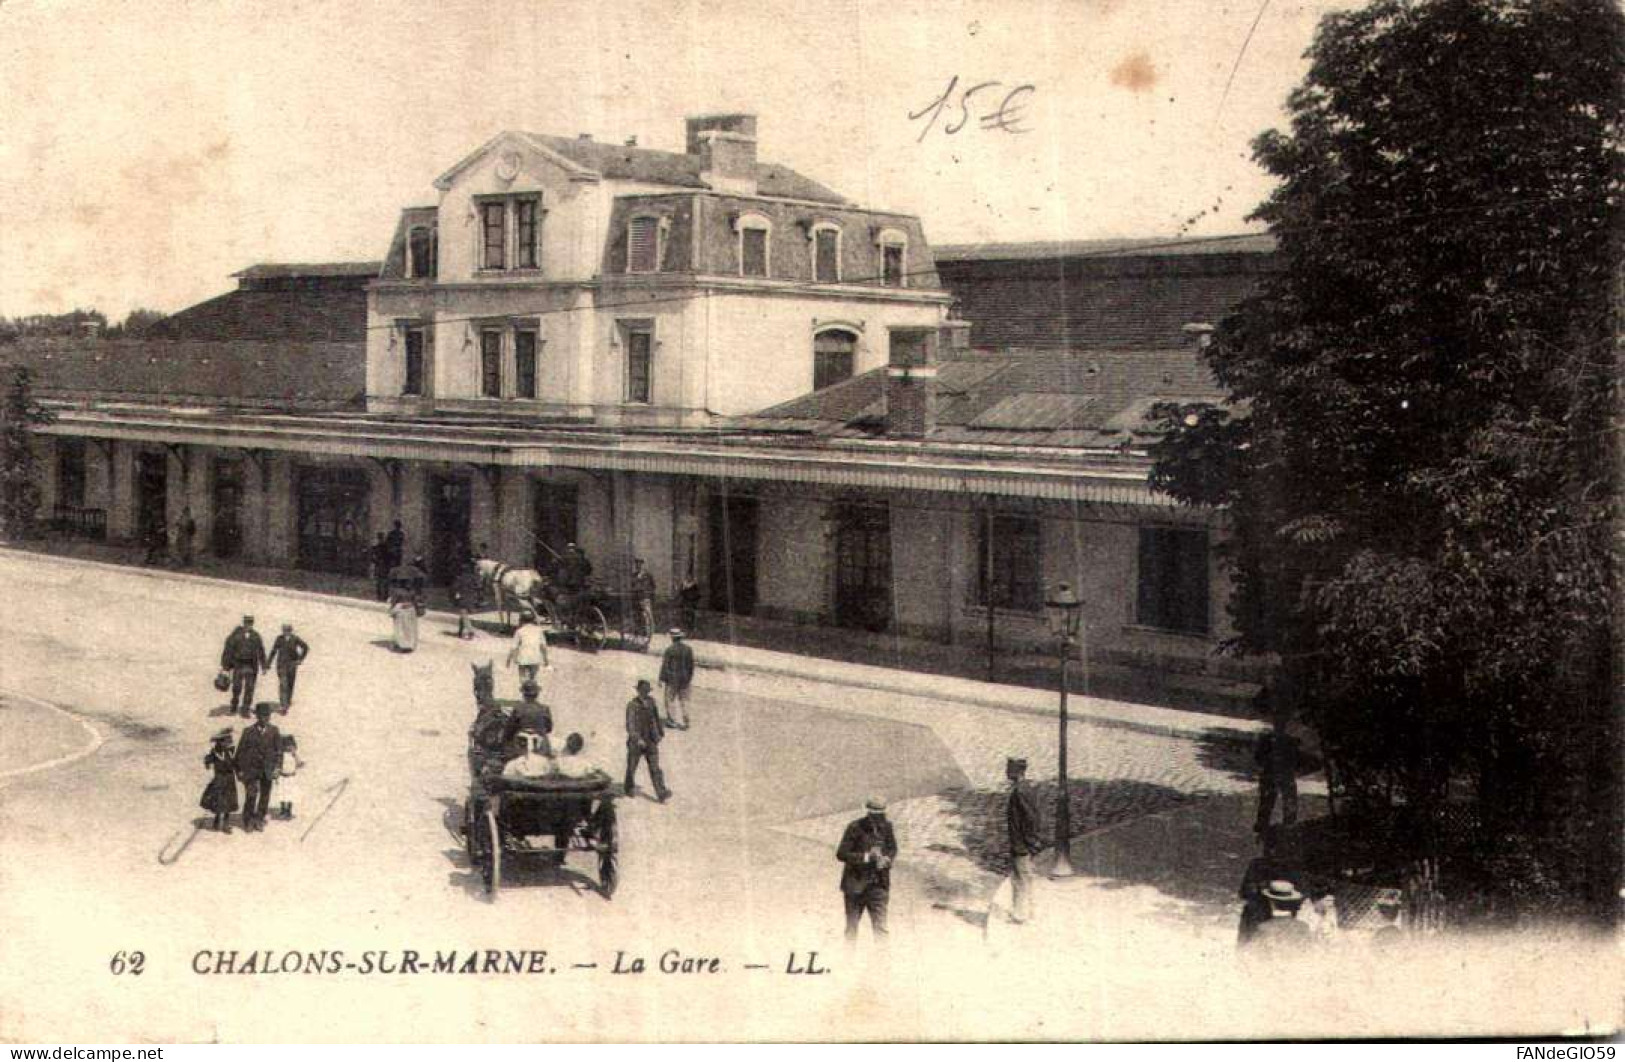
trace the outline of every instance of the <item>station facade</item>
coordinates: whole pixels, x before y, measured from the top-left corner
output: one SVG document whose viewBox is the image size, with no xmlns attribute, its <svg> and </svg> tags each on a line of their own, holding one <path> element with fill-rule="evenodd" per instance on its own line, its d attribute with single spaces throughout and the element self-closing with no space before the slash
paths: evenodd
<svg viewBox="0 0 1625 1062">
<path fill-rule="evenodd" d="M 192 510 L 199 550 L 257 565 L 361 575 L 370 542 L 397 522 L 443 584 L 469 548 L 545 569 L 567 542 L 580 542 L 610 579 L 644 557 L 665 599 L 692 575 L 709 610 L 887 636 L 1020 651 L 1046 644 L 1042 601 L 1057 582 L 1069 582 L 1085 600 L 1091 660 L 1164 674 L 1241 672 L 1212 650 L 1229 632 L 1223 571 L 1215 560 L 1223 515 L 1179 508 L 1147 488 L 1150 411 L 1157 403 L 1222 400 L 1197 356 L 1205 327 L 1256 282 L 1268 249 L 1243 250 L 1224 264 L 1199 246 L 1181 254 L 1082 252 L 1098 284 L 1118 291 L 1086 329 L 1051 247 L 933 253 L 916 218 L 857 207 L 800 174 L 755 159 L 755 118 L 727 114 L 689 120 L 683 154 L 518 132 L 498 135 L 440 177 L 436 206 L 406 208 L 381 262 L 259 267 L 240 273 L 238 290 L 169 318 L 160 335 L 137 342 L 72 341 L 0 352 L 0 361 L 26 360 L 59 417 L 43 453 L 45 507 L 62 532 L 132 541 Z M 1047 315 L 1057 330 L 978 336 L 977 308 L 995 318 L 1007 306 L 1005 325 Z M 1139 332 L 1123 333 L 1118 305 L 1131 308 Z"/>
</svg>

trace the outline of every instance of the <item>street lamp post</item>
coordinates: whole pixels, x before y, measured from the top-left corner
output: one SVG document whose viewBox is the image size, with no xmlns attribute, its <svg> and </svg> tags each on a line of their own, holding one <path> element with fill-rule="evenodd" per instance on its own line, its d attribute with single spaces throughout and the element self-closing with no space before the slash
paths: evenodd
<svg viewBox="0 0 1625 1062">
<path fill-rule="evenodd" d="M 1060 659 L 1059 749 L 1058 792 L 1055 819 L 1055 860 L 1050 872 L 1051 878 L 1067 878 L 1076 876 L 1077 872 L 1072 863 L 1070 850 L 1071 836 L 1068 766 L 1068 693 L 1071 657 L 1076 644 L 1082 617 L 1082 603 L 1066 583 L 1060 583 L 1045 604 L 1052 631 L 1056 637 Z"/>
</svg>

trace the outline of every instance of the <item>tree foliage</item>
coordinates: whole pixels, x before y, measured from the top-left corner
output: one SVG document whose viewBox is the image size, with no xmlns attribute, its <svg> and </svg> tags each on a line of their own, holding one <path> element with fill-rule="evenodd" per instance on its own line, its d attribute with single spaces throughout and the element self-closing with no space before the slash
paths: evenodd
<svg viewBox="0 0 1625 1062">
<path fill-rule="evenodd" d="M 1615 342 L 1625 21 L 1610 0 L 1380 0 L 1361 10 L 1327 17 L 1316 36 L 1305 81 L 1289 98 L 1290 128 L 1257 137 L 1254 157 L 1279 183 L 1255 214 L 1277 236 L 1281 271 L 1219 328 L 1207 358 L 1234 401 L 1225 411 L 1169 410 L 1153 481 L 1183 500 L 1230 509 L 1238 649 L 1276 655 L 1299 705 L 1348 775 L 1423 807 L 1442 798 L 1454 777 L 1471 778 L 1484 813 L 1498 826 L 1542 839 L 1594 895 L 1613 892 L 1593 857 L 1572 854 L 1586 828 L 1617 836 L 1617 726 L 1611 641 L 1617 586 L 1618 349 Z"/>
<path fill-rule="evenodd" d="M 17 366 L 0 413 L 0 537 L 13 540 L 32 534 L 40 500 L 38 460 L 34 445 L 35 428 L 53 421 L 55 416 L 33 399 L 29 369 L 24 366 Z"/>
</svg>

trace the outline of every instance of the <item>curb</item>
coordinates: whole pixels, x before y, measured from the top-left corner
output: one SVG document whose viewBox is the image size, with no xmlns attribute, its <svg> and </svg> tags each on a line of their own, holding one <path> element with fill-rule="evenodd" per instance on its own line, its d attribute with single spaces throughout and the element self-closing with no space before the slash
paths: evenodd
<svg viewBox="0 0 1625 1062">
<path fill-rule="evenodd" d="M 930 672 L 903 672 L 908 678 L 889 680 L 879 675 L 831 676 L 818 666 L 800 667 L 774 661 L 720 660 L 713 654 L 702 650 L 696 645 L 696 664 L 700 669 L 795 678 L 817 683 L 949 702 L 1033 717 L 1058 719 L 1058 709 L 1043 708 L 968 692 L 921 689 L 923 675 L 929 682 Z M 169 569 L 140 567 L 0 546 L 0 556 L 39 561 L 67 567 L 110 571 L 147 578 L 266 593 L 290 599 L 376 612 L 382 603 L 335 594 L 284 587 L 271 583 L 253 583 Z M 1079 704 L 1068 709 L 1071 719 L 1157 736 L 1193 739 L 1207 738 L 1245 745 L 1249 735 L 1263 726 L 1255 721 L 1225 718 L 1224 730 L 1242 731 L 1240 737 L 1222 733 L 1215 724 L 1204 723 L 1148 722 L 1086 709 L 1087 699 L 1079 698 Z M 457 614 L 440 610 L 427 610 L 424 617 L 455 624 Z M 853 665 L 884 674 L 884 669 L 869 665 Z M 1157 709 L 1161 712 L 1174 712 L 1178 709 Z"/>
</svg>

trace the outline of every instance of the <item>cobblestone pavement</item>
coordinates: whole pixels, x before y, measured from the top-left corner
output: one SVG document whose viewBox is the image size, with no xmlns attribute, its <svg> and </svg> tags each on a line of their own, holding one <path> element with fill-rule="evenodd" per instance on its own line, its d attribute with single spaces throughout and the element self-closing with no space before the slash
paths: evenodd
<svg viewBox="0 0 1625 1062">
<path fill-rule="evenodd" d="M 1005 761 L 1009 755 L 1027 759 L 1045 821 L 1044 836 L 1052 836 L 1058 774 L 1055 723 L 998 713 L 937 710 L 927 722 L 948 747 L 968 782 L 933 794 L 891 803 L 888 813 L 899 837 L 899 870 L 917 876 L 935 905 L 973 923 L 981 918 L 988 897 L 1008 870 L 1004 822 L 1006 794 Z M 1251 788 L 1248 747 L 1222 734 L 1203 739 L 1152 735 L 1124 729 L 1073 722 L 1069 734 L 1070 805 L 1073 835 L 1077 836 L 1207 797 L 1244 792 Z M 832 847 L 856 811 L 809 818 L 782 826 L 787 831 Z M 900 703 L 891 714 L 911 716 L 916 713 Z"/>
</svg>

